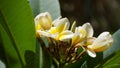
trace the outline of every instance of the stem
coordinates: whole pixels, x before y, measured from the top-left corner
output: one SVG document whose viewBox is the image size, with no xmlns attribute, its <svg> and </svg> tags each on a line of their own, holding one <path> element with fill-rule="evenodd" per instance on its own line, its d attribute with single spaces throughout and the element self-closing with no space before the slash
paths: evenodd
<svg viewBox="0 0 120 68">
<path fill-rule="evenodd" d="M 64 68 L 65 64 L 63 63 L 59 63 L 58 67 L 56 68 Z"/>
<path fill-rule="evenodd" d="M 78 56 L 76 59 L 80 59 L 81 57 L 86 51 L 84 47 L 83 48 L 82 46 L 83 50 Z"/>
</svg>

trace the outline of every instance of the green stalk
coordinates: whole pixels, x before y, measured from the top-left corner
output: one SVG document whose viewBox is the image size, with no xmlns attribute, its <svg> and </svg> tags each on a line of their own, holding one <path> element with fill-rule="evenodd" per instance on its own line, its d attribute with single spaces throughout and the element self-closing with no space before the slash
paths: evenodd
<svg viewBox="0 0 120 68">
<path fill-rule="evenodd" d="M 64 65 L 66 64 L 62 63 L 59 63 L 58 68 L 64 68 Z"/>
</svg>

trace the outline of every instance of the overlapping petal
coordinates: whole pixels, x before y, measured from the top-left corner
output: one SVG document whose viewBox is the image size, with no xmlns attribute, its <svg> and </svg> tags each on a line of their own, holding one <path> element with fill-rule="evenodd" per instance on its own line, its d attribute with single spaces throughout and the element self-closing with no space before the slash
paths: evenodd
<svg viewBox="0 0 120 68">
<path fill-rule="evenodd" d="M 68 30 L 70 25 L 70 24 L 67 18 L 59 18 L 52 22 L 52 20 L 50 14 L 47 12 L 43 13 L 42 13 L 35 17 L 35 21 L 36 29 L 39 34 L 39 35 L 53 38 L 57 40 L 62 40 L 60 41 L 72 38 L 73 34 L 72 32 Z"/>
<path fill-rule="evenodd" d="M 55 29 L 57 30 L 55 31 L 59 33 L 65 30 L 69 29 L 70 24 L 67 18 L 62 18 L 55 20 L 53 23 L 53 27 L 57 27 Z"/>
<path fill-rule="evenodd" d="M 91 25 L 89 24 L 91 23 L 86 23 L 82 25 L 83 26 L 76 27 L 74 36 L 73 37 L 72 44 L 77 44 L 75 43 L 82 42 L 80 41 L 86 38 L 92 37 L 94 32 L 93 33 L 93 29 Z"/>
<path fill-rule="evenodd" d="M 73 32 L 66 30 L 67 31 L 63 31 L 63 32 L 59 34 L 58 39 L 58 40 L 65 41 L 71 39 L 73 36 Z"/>
<path fill-rule="evenodd" d="M 55 34 L 52 34 L 48 32 L 44 31 L 42 31 L 38 30 L 38 31 L 42 36 L 54 38 L 56 40 L 64 41 L 67 40 L 71 39 L 73 36 L 73 32 L 67 30 L 62 32 L 58 34 L 59 33 Z"/>
<path fill-rule="evenodd" d="M 113 43 L 113 39 L 110 33 L 108 32 L 105 32 L 101 33 L 98 37 L 93 43 L 93 44 L 88 46 L 88 48 L 90 48 L 96 52 L 100 52 L 105 50 L 109 47 L 111 47 L 109 46 Z"/>
<path fill-rule="evenodd" d="M 51 28 L 52 24 L 52 20 L 50 14 L 47 12 L 43 13 L 40 13 L 40 14 L 36 16 L 34 20 L 35 20 L 35 24 L 36 30 L 49 30 Z"/>
<path fill-rule="evenodd" d="M 74 45 L 80 42 L 81 38 L 80 40 L 80 36 L 79 33 L 75 33 L 72 38 L 72 44 L 70 45 Z"/>
<path fill-rule="evenodd" d="M 48 37 L 54 38 L 54 39 L 59 35 L 57 34 L 52 34 L 48 32 L 44 31 L 38 30 L 38 33 L 43 36 Z"/>
<path fill-rule="evenodd" d="M 85 23 L 84 25 L 83 23 L 82 29 L 83 27 L 86 31 L 86 36 L 88 37 L 92 37 L 94 32 L 92 26 L 91 27 L 90 23 Z"/>
</svg>

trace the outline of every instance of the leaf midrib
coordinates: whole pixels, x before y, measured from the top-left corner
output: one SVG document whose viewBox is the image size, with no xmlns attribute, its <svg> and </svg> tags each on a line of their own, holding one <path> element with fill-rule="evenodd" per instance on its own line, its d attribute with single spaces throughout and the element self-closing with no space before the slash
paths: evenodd
<svg viewBox="0 0 120 68">
<path fill-rule="evenodd" d="M 12 33 L 12 32 L 9 27 L 4 15 L 2 12 L 1 7 L 0 10 L 0 14 L 2 21 L 3 19 L 3 23 L 1 23 L 1 24 L 5 30 L 11 41 L 13 45 L 13 46 L 15 49 L 19 59 L 22 66 L 23 68 L 24 66 L 24 64 L 19 51 L 17 47 L 17 44 L 15 39 Z"/>
</svg>

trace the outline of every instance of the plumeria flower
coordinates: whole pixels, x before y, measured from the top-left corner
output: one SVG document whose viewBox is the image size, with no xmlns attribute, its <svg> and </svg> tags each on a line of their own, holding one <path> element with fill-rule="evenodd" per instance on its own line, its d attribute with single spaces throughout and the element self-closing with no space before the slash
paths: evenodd
<svg viewBox="0 0 120 68">
<path fill-rule="evenodd" d="M 40 35 L 42 35 L 48 37 L 54 38 L 56 40 L 64 40 L 72 38 L 73 34 L 72 31 L 68 30 L 70 25 L 70 24 L 67 18 L 59 18 L 52 22 L 50 14 L 47 12 L 43 13 L 39 14 L 41 15 L 36 16 L 35 20 L 37 33 Z"/>
<path fill-rule="evenodd" d="M 77 36 L 73 36 L 73 42 L 75 39 L 78 40 L 72 43 L 78 42 L 77 43 L 77 44 L 75 45 L 80 46 L 85 49 L 85 50 L 88 54 L 88 55 L 92 57 L 96 57 L 96 53 L 94 52 L 100 52 L 106 50 L 113 42 L 112 36 L 111 36 L 109 32 L 104 32 L 99 35 L 98 38 L 93 37 L 93 30 L 92 26 L 88 23 L 86 23 L 82 26 L 80 26 L 76 28 L 76 30 L 75 35 L 77 35 Z"/>
<path fill-rule="evenodd" d="M 48 12 L 44 12 L 46 13 L 41 13 L 35 17 L 35 25 L 37 37 L 38 39 L 41 43 L 47 50 L 46 51 L 53 56 L 55 61 L 57 60 L 60 63 L 64 64 L 64 65 L 68 63 L 73 63 L 75 62 L 82 57 L 84 53 L 86 53 L 90 56 L 94 58 L 95 56 L 96 58 L 96 52 L 101 52 L 105 50 L 113 43 L 113 39 L 110 33 L 109 32 L 105 32 L 101 33 L 98 37 L 93 37 L 94 32 L 92 26 L 91 27 L 90 23 L 86 23 L 81 26 L 76 27 L 76 22 L 74 21 L 71 27 L 72 28 L 69 28 L 70 26 L 69 20 L 66 18 L 62 18 L 60 17 L 56 19 L 53 22 L 51 16 Z M 46 45 L 44 41 L 44 38 L 42 37 L 45 37 L 49 44 L 46 44 L 48 45 L 50 46 L 48 47 L 46 47 Z M 81 52 L 79 52 L 80 48 L 83 49 Z"/>
<path fill-rule="evenodd" d="M 48 12 L 42 13 L 41 13 L 35 17 L 34 21 L 35 21 L 36 34 L 38 38 L 40 36 L 38 32 L 38 30 L 45 31 L 45 30 L 49 30 L 52 26 L 52 20 L 50 14 Z"/>
<path fill-rule="evenodd" d="M 64 18 L 60 19 L 56 21 L 55 20 L 55 25 L 54 23 L 52 28 L 51 26 L 51 29 L 47 31 L 37 31 L 44 36 L 54 38 L 56 40 L 62 40 L 60 41 L 65 40 L 72 38 L 73 34 L 72 31 L 68 30 L 69 24 L 68 19 L 67 18 Z"/>
<path fill-rule="evenodd" d="M 101 52 L 105 50 L 109 47 L 111 47 L 109 46 L 113 43 L 113 39 L 110 33 L 108 32 L 104 32 L 100 34 L 97 38 L 93 37 L 93 30 L 92 26 L 88 23 L 83 26 L 85 28 L 87 35 L 86 33 L 87 41 L 86 39 L 87 42 L 85 46 L 87 52 L 89 56 L 94 57 L 96 57 L 96 53 L 94 52 Z"/>
<path fill-rule="evenodd" d="M 72 40 L 72 45 L 76 44 L 82 41 L 86 38 L 94 36 L 93 35 L 93 30 L 92 26 L 88 23 L 86 23 L 81 26 L 75 28 L 75 32 L 73 37 Z"/>
<path fill-rule="evenodd" d="M 96 52 L 100 52 L 106 50 L 113 42 L 113 40 L 111 34 L 108 32 L 104 32 L 100 34 L 97 38 L 93 37 L 94 32 L 92 26 L 91 27 L 90 23 L 86 23 L 81 26 L 75 27 L 75 23 L 77 22 L 74 22 L 72 26 L 73 26 L 71 30 L 69 30 L 69 28 L 70 24 L 68 19 L 66 18 L 59 18 L 53 21 L 52 20 L 52 19 L 49 13 L 47 12 L 43 13 L 42 13 L 36 16 L 35 19 L 35 24 L 37 35 L 40 36 L 50 37 L 56 40 L 64 41 L 69 40 L 73 39 L 72 40 L 72 41 L 71 45 L 74 46 L 78 46 L 83 48 L 87 52 L 89 56 L 94 57 L 96 57 Z"/>
<path fill-rule="evenodd" d="M 109 47 L 110 47 L 113 42 L 113 39 L 110 33 L 108 32 L 104 32 L 102 33 L 96 38 L 89 40 L 88 39 L 89 44 L 87 46 L 87 51 L 88 55 L 90 55 L 92 57 L 96 57 L 96 53 L 94 52 L 101 52 L 105 50 Z M 91 42 L 91 43 L 90 44 L 90 42 Z"/>
<path fill-rule="evenodd" d="M 50 14 L 47 12 L 43 13 L 42 13 L 36 16 L 35 19 L 35 24 L 36 30 L 49 30 L 51 28 L 52 24 L 52 20 Z"/>
</svg>

